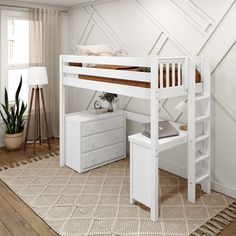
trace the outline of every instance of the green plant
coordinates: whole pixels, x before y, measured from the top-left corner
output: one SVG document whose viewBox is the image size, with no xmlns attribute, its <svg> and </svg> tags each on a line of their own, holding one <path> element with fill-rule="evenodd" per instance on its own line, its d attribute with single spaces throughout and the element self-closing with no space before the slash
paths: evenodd
<svg viewBox="0 0 236 236">
<path fill-rule="evenodd" d="M 117 98 L 117 94 L 110 93 L 106 93 L 104 92 L 99 96 L 101 100 L 106 101 L 110 103 L 114 103 L 117 101 L 115 99 Z"/>
<path fill-rule="evenodd" d="M 5 99 L 4 103 L 6 104 L 1 104 L 2 107 L 5 114 L 5 117 L 3 114 L 1 110 L 0 111 L 1 116 L 6 126 L 6 133 L 9 134 L 14 134 L 18 133 L 23 132 L 25 122 L 23 118 L 24 113 L 26 110 L 27 106 L 24 102 L 19 99 L 19 95 L 21 90 L 22 84 L 22 75 L 20 81 L 20 82 L 16 91 L 15 96 L 15 101 L 14 105 L 10 105 L 8 97 L 8 93 L 6 87 L 5 90 Z"/>
</svg>

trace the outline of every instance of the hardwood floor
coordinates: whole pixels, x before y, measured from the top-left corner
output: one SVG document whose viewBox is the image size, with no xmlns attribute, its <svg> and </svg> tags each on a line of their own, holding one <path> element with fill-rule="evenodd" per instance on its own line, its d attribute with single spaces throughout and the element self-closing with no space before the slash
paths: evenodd
<svg viewBox="0 0 236 236">
<path fill-rule="evenodd" d="M 8 236 L 12 235 L 17 236 L 56 236 L 57 234 L 36 214 L 1 181 L 0 182 L 0 236 Z M 33 145 L 28 145 L 26 151 L 22 150 L 18 151 L 13 151 L 9 152 L 4 148 L 0 148 L 0 166 L 9 165 L 18 161 L 25 160 L 29 160 L 34 157 L 40 155 L 50 152 L 48 150 L 47 142 L 43 142 L 42 146 L 36 145 L 36 155 L 33 154 Z M 218 235 L 220 236 L 236 236 L 236 221 L 235 221 L 225 228 L 223 232 Z M 55 138 L 52 142 L 52 152 L 58 151 L 59 147 L 59 140 Z"/>
<path fill-rule="evenodd" d="M 17 197 L 15 193 L 10 190 L 1 180 L 0 182 L 0 236 L 6 236 L 10 235 L 19 236 L 53 236 L 57 235 L 46 223 L 25 204 L 21 199 Z M 16 151 L 8 151 L 4 148 L 0 148 L 0 166 L 9 165 L 18 161 L 26 160 L 30 161 L 30 159 L 36 156 L 44 154 L 49 152 L 48 149 L 47 142 L 43 142 L 42 146 L 36 145 L 36 152 L 34 156 L 33 149 L 32 145 L 27 145 L 26 151 L 22 150 Z M 53 152 L 58 151 L 59 147 L 59 139 L 52 139 L 51 151 Z"/>
<path fill-rule="evenodd" d="M 27 146 L 26 150 L 23 150 L 23 147 L 21 150 L 15 151 L 9 151 L 5 148 L 0 148 L 0 166 L 9 165 L 13 166 L 12 165 L 12 163 L 16 163 L 17 161 L 28 160 L 28 161 L 32 158 L 36 156 L 37 156 L 49 153 L 49 152 L 54 152 L 59 150 L 59 139 L 52 139 L 51 142 L 51 150 L 49 151 L 48 147 L 48 143 L 45 141 L 43 142 L 41 146 L 38 144 L 36 144 L 35 154 L 33 154 L 33 145 L 31 144 L 27 144 Z"/>
<path fill-rule="evenodd" d="M 229 226 L 225 227 L 223 231 L 219 234 L 217 235 L 220 236 L 236 236 L 236 220 L 233 221 L 235 222 L 232 222 Z"/>
</svg>

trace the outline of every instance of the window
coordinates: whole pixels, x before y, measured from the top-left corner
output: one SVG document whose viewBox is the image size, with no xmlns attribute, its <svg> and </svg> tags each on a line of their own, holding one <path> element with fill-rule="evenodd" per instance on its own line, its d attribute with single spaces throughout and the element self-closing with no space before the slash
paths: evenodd
<svg viewBox="0 0 236 236">
<path fill-rule="evenodd" d="M 27 12 L 7 11 L 3 11 L 1 17 L 1 51 L 1 79 L 2 77 L 1 86 L 1 93 L 2 95 L 5 87 L 8 89 L 9 99 L 10 101 L 14 102 L 15 92 L 20 80 L 21 76 L 23 80 L 22 88 L 20 96 L 21 99 L 28 103 L 28 85 L 26 84 L 26 80 L 29 63 L 29 25 L 28 14 Z M 3 99 L 3 97 L 0 98 Z"/>
</svg>

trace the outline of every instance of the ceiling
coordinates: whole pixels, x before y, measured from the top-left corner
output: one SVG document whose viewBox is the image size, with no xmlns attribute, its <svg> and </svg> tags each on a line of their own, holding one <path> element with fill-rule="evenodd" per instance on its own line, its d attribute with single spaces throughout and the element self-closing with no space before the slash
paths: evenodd
<svg viewBox="0 0 236 236">
<path fill-rule="evenodd" d="M 47 4 L 61 6 L 72 6 L 84 3 L 93 2 L 95 1 L 93 0 L 19 0 L 22 2 L 28 2 L 32 3 Z"/>
</svg>

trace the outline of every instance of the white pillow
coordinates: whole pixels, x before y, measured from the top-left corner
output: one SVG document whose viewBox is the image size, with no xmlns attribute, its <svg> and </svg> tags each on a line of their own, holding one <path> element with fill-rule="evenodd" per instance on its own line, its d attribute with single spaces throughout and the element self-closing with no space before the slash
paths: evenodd
<svg viewBox="0 0 236 236">
<path fill-rule="evenodd" d="M 117 51 L 111 48 L 110 45 L 106 44 L 103 44 L 99 45 L 77 45 L 76 47 L 76 51 L 78 55 L 82 55 L 99 56 L 116 56 L 122 53 L 122 51 L 121 50 L 117 50 Z"/>
<path fill-rule="evenodd" d="M 106 44 L 102 44 L 100 45 L 77 45 L 76 47 L 76 51 L 78 55 L 97 56 L 117 56 L 121 54 L 122 54 L 122 50 L 118 50 L 116 51 L 109 46 L 111 45 Z M 93 67 L 97 65 L 95 64 L 91 64 L 83 63 L 82 66 L 87 67 Z"/>
</svg>

